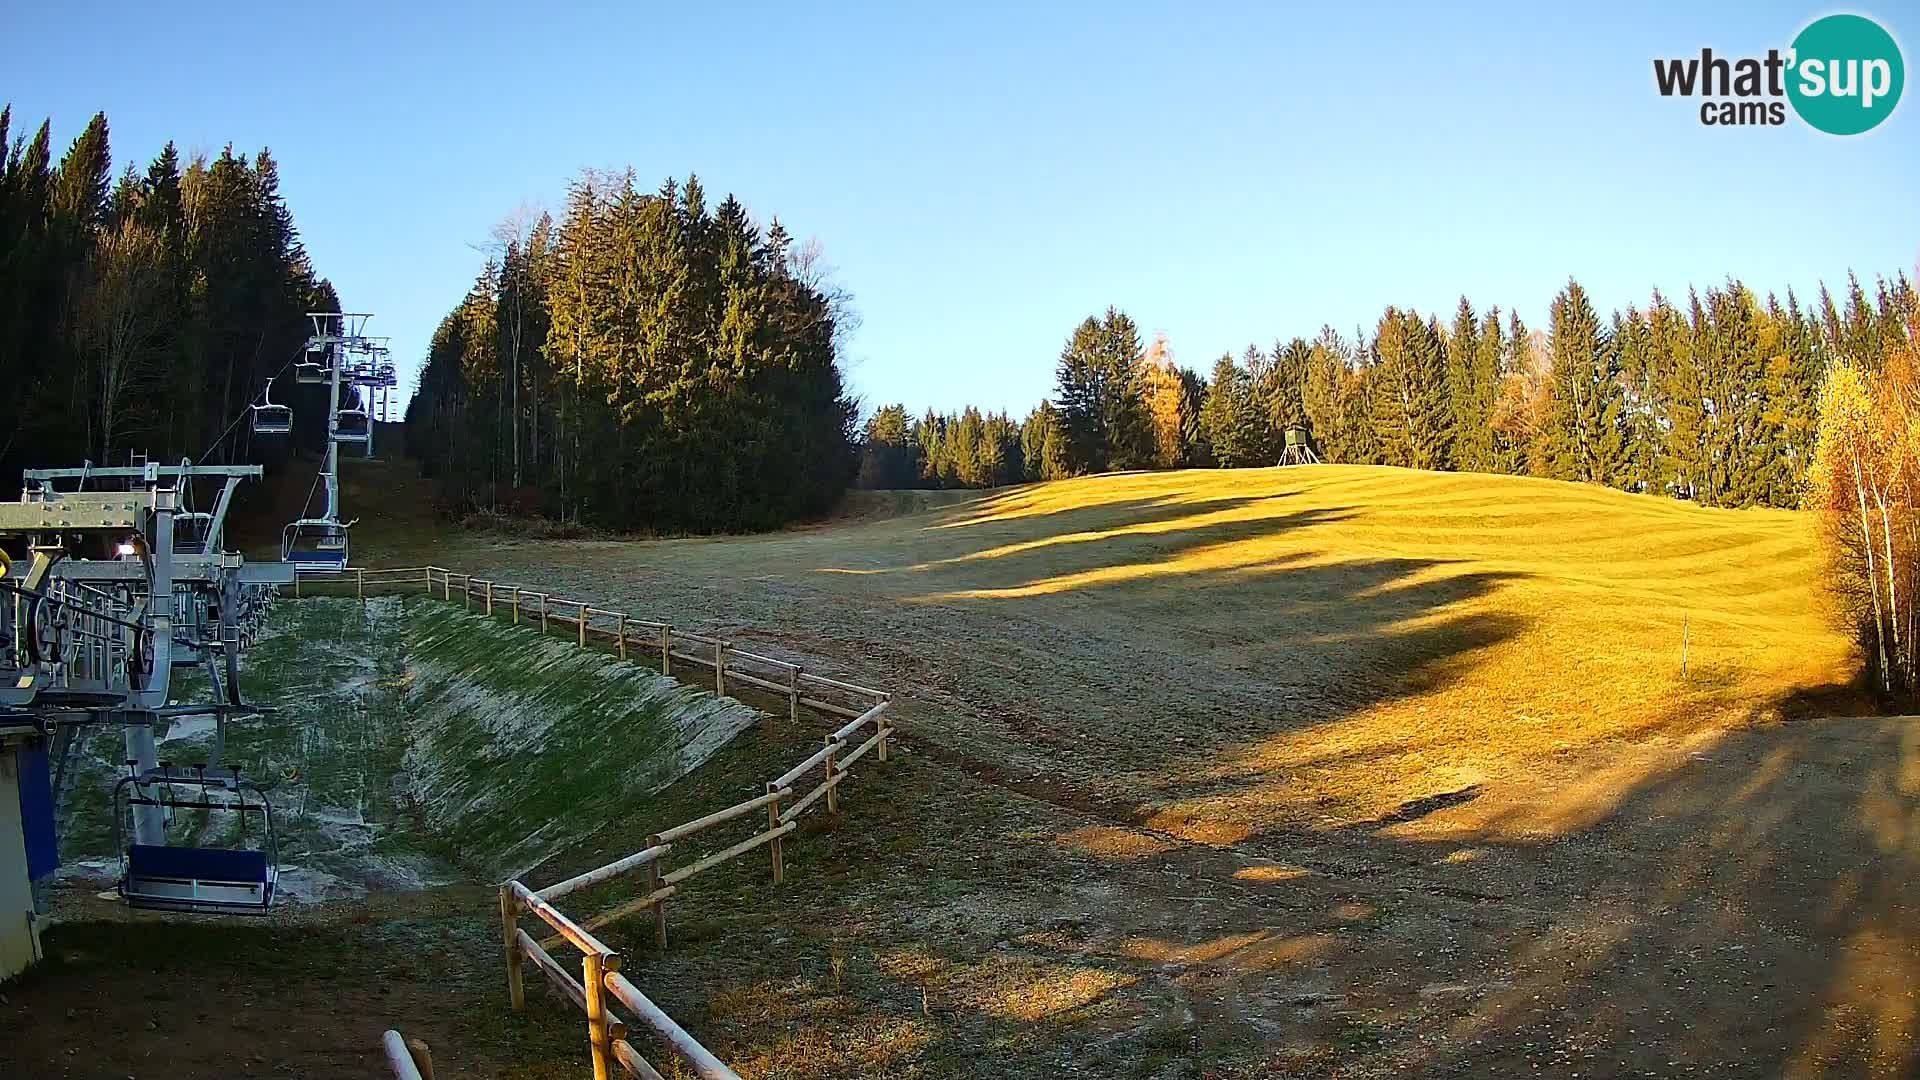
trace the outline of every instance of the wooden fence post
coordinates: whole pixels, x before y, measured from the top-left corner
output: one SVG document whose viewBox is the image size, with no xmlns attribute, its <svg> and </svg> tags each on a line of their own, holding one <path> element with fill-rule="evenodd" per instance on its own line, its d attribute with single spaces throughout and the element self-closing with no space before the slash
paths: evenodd
<svg viewBox="0 0 1920 1080">
<path fill-rule="evenodd" d="M 661 636 L 660 643 L 662 659 L 662 675 L 671 675 L 671 625 L 663 625 L 661 629 Z"/>
<path fill-rule="evenodd" d="M 587 605 L 583 602 L 579 604 L 579 617 L 577 643 L 583 649 L 586 645 L 586 637 L 588 613 Z"/>
<path fill-rule="evenodd" d="M 617 641 L 618 655 L 622 661 L 627 660 L 627 641 L 626 637 L 627 617 L 624 613 L 618 616 L 617 632 Z"/>
<path fill-rule="evenodd" d="M 518 903 L 510 884 L 500 887 L 500 904 L 507 969 L 508 986 L 511 1006 L 515 1011 L 524 1007 L 524 994 L 522 974 L 522 961 L 516 935 Z"/>
<path fill-rule="evenodd" d="M 540 607 L 541 629 L 543 636 L 548 633 L 548 601 L 550 594 L 542 593 L 540 596 Z"/>
<path fill-rule="evenodd" d="M 835 783 L 835 773 L 837 741 L 833 735 L 825 736 L 826 752 L 824 782 L 829 785 L 826 792 L 826 807 L 829 814 L 838 813 L 838 787 Z"/>
<path fill-rule="evenodd" d="M 782 883 L 784 875 L 782 836 L 775 836 L 769 844 L 773 883 L 777 886 Z M 767 790 L 770 797 L 767 805 L 769 826 L 769 830 L 777 830 L 781 826 L 779 789 L 774 783 L 768 783 Z"/>
<path fill-rule="evenodd" d="M 467 611 L 471 611 L 471 590 L 472 580 L 470 575 L 463 575 L 463 610 Z M 450 579 L 449 579 L 448 587 L 450 591 Z"/>
<path fill-rule="evenodd" d="M 715 641 L 715 667 L 716 695 L 722 695 L 726 694 L 725 679 L 725 651 L 729 646 L 729 642 Z"/>
<path fill-rule="evenodd" d="M 416 1037 L 407 1040 L 406 1044 L 410 1055 L 423 1080 L 435 1080 L 435 1075 L 430 1048 L 423 1039 Z"/>
<path fill-rule="evenodd" d="M 888 713 L 883 713 L 877 720 L 879 727 L 879 740 L 876 749 L 879 762 L 884 763 L 889 760 L 889 745 L 892 728 L 890 723 L 888 714 L 892 710 L 888 709 Z M 883 702 L 890 703 L 891 698 L 890 694 L 882 694 L 877 704 Z"/>
<path fill-rule="evenodd" d="M 648 864 L 648 874 L 647 887 L 649 894 L 657 893 L 662 886 L 662 877 L 667 869 L 667 864 L 671 857 L 671 849 Z M 666 901 L 663 897 L 654 901 L 653 910 L 655 929 L 656 949 L 665 950 L 667 939 Z M 648 837 L 645 845 L 649 848 L 660 846 L 657 834 Z"/>
<path fill-rule="evenodd" d="M 594 1080 L 611 1080 L 611 1065 L 612 1055 L 607 1022 L 605 978 L 607 974 L 618 971 L 620 959 L 617 953 L 598 954 L 588 953 L 583 958 L 584 986 Z"/>
<path fill-rule="evenodd" d="M 293 583 L 295 588 L 295 595 L 297 599 L 301 596 L 301 578 L 296 570 L 296 575 Z"/>
<path fill-rule="evenodd" d="M 512 592 L 512 603 L 513 613 L 512 620 L 513 624 L 518 625 L 520 621 L 520 588 L 515 586 Z"/>
<path fill-rule="evenodd" d="M 356 568 L 356 597 L 363 605 L 365 601 L 364 586 L 364 568 Z"/>
<path fill-rule="evenodd" d="M 801 695 L 799 683 L 801 668 L 796 665 L 789 668 L 788 688 L 790 720 L 797 723 L 799 719 L 800 699 Z"/>
<path fill-rule="evenodd" d="M 493 609 L 494 587 L 494 582 L 488 580 L 483 583 L 485 591 L 485 612 L 490 618 L 494 613 Z"/>
</svg>

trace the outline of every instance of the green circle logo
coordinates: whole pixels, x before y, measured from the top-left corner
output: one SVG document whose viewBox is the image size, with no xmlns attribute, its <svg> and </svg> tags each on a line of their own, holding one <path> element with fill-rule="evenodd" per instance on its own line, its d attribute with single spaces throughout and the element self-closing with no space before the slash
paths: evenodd
<svg viewBox="0 0 1920 1080">
<path fill-rule="evenodd" d="M 1788 96 L 1794 109 L 1807 124 L 1825 133 L 1844 136 L 1859 134 L 1876 127 L 1894 111 L 1904 86 L 1904 67 L 1900 50 L 1891 35 L 1875 21 L 1858 15 L 1838 14 L 1819 18 L 1801 31 L 1793 41 Z"/>
</svg>

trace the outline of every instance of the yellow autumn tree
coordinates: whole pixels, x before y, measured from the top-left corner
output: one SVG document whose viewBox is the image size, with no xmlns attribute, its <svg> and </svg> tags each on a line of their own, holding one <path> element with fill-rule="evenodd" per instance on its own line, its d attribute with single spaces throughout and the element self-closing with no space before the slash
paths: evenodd
<svg viewBox="0 0 1920 1080">
<path fill-rule="evenodd" d="M 1876 686 L 1885 693 L 1920 691 L 1920 596 L 1920 499 L 1920 355 L 1920 316 L 1909 316 L 1907 334 L 1890 342 L 1882 362 L 1872 368 L 1850 357 L 1831 367 L 1820 397 L 1818 442 L 1806 506 L 1817 513 L 1825 546 L 1827 581 L 1841 614 L 1859 630 Z"/>
<path fill-rule="evenodd" d="M 1159 334 L 1146 351 L 1140 363 L 1137 376 L 1152 431 L 1155 467 L 1163 469 L 1182 468 L 1188 463 L 1186 432 L 1189 418 L 1185 415 L 1186 399 L 1185 388 L 1165 334 Z"/>
</svg>

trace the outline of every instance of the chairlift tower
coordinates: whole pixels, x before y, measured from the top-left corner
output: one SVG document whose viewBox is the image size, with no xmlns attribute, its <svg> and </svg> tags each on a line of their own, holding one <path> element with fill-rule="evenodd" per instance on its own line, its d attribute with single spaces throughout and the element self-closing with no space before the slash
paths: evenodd
<svg viewBox="0 0 1920 1080">
<path fill-rule="evenodd" d="M 264 910 L 271 902 L 275 872 L 270 855 L 167 845 L 167 824 L 179 808 L 235 809 L 271 817 L 263 793 L 219 760 L 228 718 L 259 713 L 242 699 L 238 683 L 238 657 L 262 629 L 273 588 L 294 579 L 293 568 L 281 562 L 250 563 L 224 547 L 224 520 L 238 483 L 261 475 L 260 466 L 167 466 L 137 460 L 130 466 L 27 470 L 20 502 L 0 502 L 0 698 L 0 721 L 26 721 L 50 738 L 55 767 L 49 804 L 35 811 L 56 821 L 88 726 L 122 728 L 128 768 L 116 801 L 116 832 L 122 816 L 132 824 L 130 842 L 123 850 L 122 893 L 135 906 L 157 906 L 154 901 L 206 911 Z M 214 716 L 213 758 L 190 773 L 159 760 L 153 724 L 162 717 Z M 204 666 L 211 690 L 208 701 L 174 702 L 173 669 Z M 194 482 L 219 484 L 219 493 L 205 510 L 195 509 Z"/>
<path fill-rule="evenodd" d="M 370 313 L 310 312 L 312 331 L 298 366 L 299 381 L 327 385 L 327 447 L 316 485 L 324 489 L 324 505 L 319 516 L 301 518 L 287 525 L 283 540 L 283 558 L 305 573 L 338 573 L 349 561 L 348 530 L 352 523 L 341 521 L 339 499 L 339 456 L 342 442 L 360 446 L 367 457 L 373 454 L 374 421 L 368 407 L 373 390 L 395 387 L 397 380 L 386 339 L 367 336 L 364 332 Z M 343 405 L 340 398 L 343 386 L 355 390 L 355 401 Z"/>
</svg>

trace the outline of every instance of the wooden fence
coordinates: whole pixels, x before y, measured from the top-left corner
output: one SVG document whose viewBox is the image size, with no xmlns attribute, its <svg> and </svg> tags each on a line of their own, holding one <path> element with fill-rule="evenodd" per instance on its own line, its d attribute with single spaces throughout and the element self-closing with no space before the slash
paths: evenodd
<svg viewBox="0 0 1920 1080">
<path fill-rule="evenodd" d="M 822 747 L 765 785 L 765 793 L 650 835 L 642 850 L 536 891 L 517 879 L 502 884 L 499 895 L 509 995 L 513 1009 L 524 1008 L 523 968 L 528 962 L 586 1014 L 595 1080 L 609 1080 L 614 1063 L 641 1080 L 658 1080 L 659 1074 L 628 1041 L 629 1023 L 615 1009 L 622 1008 L 662 1041 L 702 1080 L 738 1080 L 737 1075 L 647 998 L 619 971 L 620 956 L 592 933 L 629 915 L 651 911 L 656 947 L 666 947 L 668 902 L 694 877 L 765 846 L 774 886 L 784 882 L 783 839 L 798 827 L 798 818 L 822 802 L 830 814 L 839 811 L 839 787 L 854 764 L 870 753 L 885 763 L 893 730 L 889 693 L 805 671 L 802 666 L 736 648 L 731 642 L 519 585 L 509 585 L 430 566 L 390 569 L 353 568 L 326 582 L 325 591 L 343 590 L 349 581 L 362 600 L 371 590 L 424 587 L 426 593 L 493 616 L 568 630 L 578 646 L 609 642 L 621 657 L 657 655 L 663 674 L 671 674 L 675 661 L 712 670 L 717 693 L 726 693 L 730 683 L 744 684 L 786 699 L 791 720 L 800 720 L 802 708 L 847 722 L 824 737 Z M 640 880 L 641 894 L 577 923 L 553 904 L 556 900 L 618 879 Z M 742 820 L 751 821 L 751 834 L 676 868 L 672 857 L 700 834 Z M 578 981 L 552 951 L 569 945 L 582 956 Z M 528 916 L 543 922 L 552 933 L 537 939 L 519 924 Z M 814 785 L 795 798 L 802 780 Z"/>
</svg>

